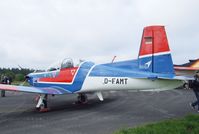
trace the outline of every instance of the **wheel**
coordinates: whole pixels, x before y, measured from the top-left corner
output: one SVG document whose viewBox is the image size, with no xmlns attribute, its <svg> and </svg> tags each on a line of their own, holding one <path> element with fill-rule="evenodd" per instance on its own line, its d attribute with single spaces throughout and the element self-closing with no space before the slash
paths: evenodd
<svg viewBox="0 0 199 134">
<path fill-rule="evenodd" d="M 189 89 L 189 84 L 188 83 L 184 83 L 183 87 L 186 89 Z"/>
<path fill-rule="evenodd" d="M 77 99 L 79 100 L 77 101 L 79 104 L 83 104 L 87 103 L 87 95 L 83 94 L 79 94 Z"/>
</svg>

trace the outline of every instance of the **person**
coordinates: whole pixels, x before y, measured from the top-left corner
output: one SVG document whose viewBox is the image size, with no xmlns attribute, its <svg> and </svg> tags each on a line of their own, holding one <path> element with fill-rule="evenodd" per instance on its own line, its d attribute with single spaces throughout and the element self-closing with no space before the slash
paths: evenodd
<svg viewBox="0 0 199 134">
<path fill-rule="evenodd" d="M 11 77 L 3 76 L 2 81 L 1 79 L 1 84 L 9 84 L 10 85 L 12 81 Z M 1 90 L 1 97 L 5 97 L 5 90 Z"/>
<path fill-rule="evenodd" d="M 197 74 L 194 76 L 194 80 L 189 81 L 189 86 L 192 90 L 193 88 L 193 91 L 196 97 L 196 101 L 195 102 L 191 102 L 190 105 L 193 109 L 196 109 L 196 105 L 198 107 L 197 112 L 199 112 L 199 74 Z"/>
<path fill-rule="evenodd" d="M 5 97 L 5 90 L 1 90 L 1 97 Z"/>
<path fill-rule="evenodd" d="M 9 83 L 8 77 L 4 76 L 3 77 L 3 78 L 1 82 L 3 84 L 7 84 L 8 81 Z M 5 90 L 1 90 L 1 97 L 5 97 Z"/>
</svg>

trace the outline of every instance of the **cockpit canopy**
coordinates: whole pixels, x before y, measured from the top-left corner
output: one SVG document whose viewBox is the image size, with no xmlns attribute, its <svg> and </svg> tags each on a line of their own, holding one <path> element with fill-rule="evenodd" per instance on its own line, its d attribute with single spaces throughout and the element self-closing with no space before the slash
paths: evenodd
<svg viewBox="0 0 199 134">
<path fill-rule="evenodd" d="M 68 59 L 64 59 L 61 64 L 61 69 L 66 68 L 73 68 L 74 66 L 73 60 L 69 58 Z"/>
<path fill-rule="evenodd" d="M 64 60 L 58 61 L 54 63 L 50 66 L 48 67 L 46 71 L 53 71 L 62 69 L 67 68 L 71 68 L 79 66 L 79 63 L 84 62 L 81 60 L 80 59 L 78 64 L 74 64 L 73 60 L 70 58 L 65 58 Z"/>
</svg>

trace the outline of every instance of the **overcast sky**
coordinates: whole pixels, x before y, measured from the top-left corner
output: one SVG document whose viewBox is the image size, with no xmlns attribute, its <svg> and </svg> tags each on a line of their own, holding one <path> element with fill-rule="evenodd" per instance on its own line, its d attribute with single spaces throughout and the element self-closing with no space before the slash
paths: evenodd
<svg viewBox="0 0 199 134">
<path fill-rule="evenodd" d="M 178 64 L 186 62 L 190 59 L 199 58 L 199 0 L 0 0 L 0 67 L 18 67 L 17 65 L 27 68 L 34 68 L 43 69 L 57 60 L 69 57 L 77 59 L 86 59 L 98 62 L 110 62 L 115 54 L 117 56 L 116 60 L 132 59 L 137 58 L 143 27 L 150 25 L 165 25 L 174 63 Z"/>
</svg>

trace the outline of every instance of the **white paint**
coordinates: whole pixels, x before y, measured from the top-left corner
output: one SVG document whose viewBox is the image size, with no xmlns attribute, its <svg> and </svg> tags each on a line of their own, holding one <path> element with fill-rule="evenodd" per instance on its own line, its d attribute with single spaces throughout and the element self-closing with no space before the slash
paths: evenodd
<svg viewBox="0 0 199 134">
<path fill-rule="evenodd" d="M 103 83 L 105 78 L 114 79 L 115 77 L 88 77 L 86 78 L 81 90 L 78 92 L 93 92 L 102 91 L 106 91 L 111 90 L 109 91 L 122 90 L 130 90 L 151 91 L 156 91 L 156 90 L 160 91 L 173 89 L 182 85 L 183 83 L 182 81 L 178 80 L 171 80 L 161 79 L 153 80 L 155 81 L 146 78 L 146 79 L 131 78 L 123 77 L 118 77 L 116 78 L 123 79 L 127 78 L 128 79 L 126 84 L 112 84 L 111 82 L 107 84 Z"/>
<path fill-rule="evenodd" d="M 170 51 L 165 51 L 167 52 L 160 52 L 152 54 L 142 55 L 138 57 L 140 58 L 144 58 L 154 56 L 158 56 L 163 55 L 170 54 Z"/>
<path fill-rule="evenodd" d="M 38 102 L 36 106 L 36 108 L 38 108 L 42 105 L 44 105 L 43 101 L 44 99 L 44 95 L 40 95 L 39 98 Z"/>
<path fill-rule="evenodd" d="M 101 102 L 102 101 L 104 100 L 103 97 L 103 96 L 101 92 L 96 92 L 96 94 Z"/>
<path fill-rule="evenodd" d="M 148 69 L 149 68 L 152 62 L 152 60 L 148 61 L 150 62 L 145 63 L 145 65 Z"/>
</svg>

